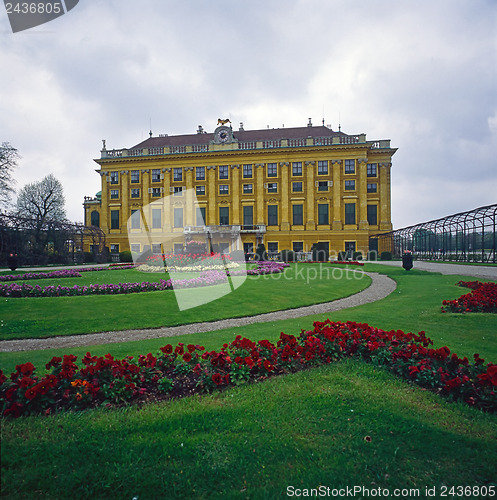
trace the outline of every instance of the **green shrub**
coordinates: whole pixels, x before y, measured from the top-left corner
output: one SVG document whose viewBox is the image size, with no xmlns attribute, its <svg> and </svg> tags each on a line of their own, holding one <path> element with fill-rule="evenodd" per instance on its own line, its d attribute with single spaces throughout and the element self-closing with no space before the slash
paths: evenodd
<svg viewBox="0 0 497 500">
<path fill-rule="evenodd" d="M 295 260 L 295 252 L 292 250 L 285 250 L 287 249 L 280 251 L 280 257 L 283 262 L 294 262 Z"/>
<path fill-rule="evenodd" d="M 259 244 L 256 250 L 256 260 L 259 261 L 266 261 L 267 259 L 267 252 L 264 244 L 260 243 L 262 244 Z"/>
<path fill-rule="evenodd" d="M 355 261 L 359 261 L 363 259 L 362 251 L 357 251 L 353 253 L 353 260 Z"/>
<path fill-rule="evenodd" d="M 341 250 L 338 254 L 338 261 L 346 261 L 348 258 L 348 252 L 342 251 Z"/>
<path fill-rule="evenodd" d="M 392 253 L 388 251 L 383 251 L 380 256 L 380 260 L 389 261 L 393 260 L 392 259 Z"/>
<path fill-rule="evenodd" d="M 133 262 L 133 260 L 131 251 L 125 250 L 127 251 L 124 251 L 120 252 L 119 256 L 120 258 L 120 262 Z"/>
<path fill-rule="evenodd" d="M 378 252 L 375 250 L 369 250 L 368 252 L 367 259 L 370 261 L 376 261 L 378 256 Z"/>
<path fill-rule="evenodd" d="M 312 255 L 312 260 L 318 262 L 327 262 L 329 257 L 329 252 L 326 247 L 322 242 L 318 242 L 313 244 L 311 249 Z"/>
<path fill-rule="evenodd" d="M 95 262 L 95 254 L 92 252 L 84 252 L 84 260 L 82 260 L 86 263 L 91 263 Z"/>
</svg>

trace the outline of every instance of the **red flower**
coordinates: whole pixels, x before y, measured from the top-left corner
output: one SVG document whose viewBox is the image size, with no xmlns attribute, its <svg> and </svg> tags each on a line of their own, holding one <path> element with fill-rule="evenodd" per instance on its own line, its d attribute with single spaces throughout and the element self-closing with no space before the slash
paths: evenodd
<svg viewBox="0 0 497 500">
<path fill-rule="evenodd" d="M 186 362 L 190 362 L 192 359 L 192 354 L 191 356 L 190 352 L 188 352 L 183 355 L 183 360 Z"/>
<path fill-rule="evenodd" d="M 223 378 L 220 373 L 214 373 L 212 376 L 212 381 L 217 385 L 221 385 L 223 380 Z"/>
<path fill-rule="evenodd" d="M 165 354 L 171 354 L 173 352 L 173 348 L 171 344 L 167 344 L 167 345 L 159 349 Z"/>
<path fill-rule="evenodd" d="M 269 372 L 274 370 L 275 366 L 268 360 L 266 358 L 263 363 L 264 368 Z"/>
<path fill-rule="evenodd" d="M 36 397 L 37 393 L 37 392 L 35 389 L 36 386 L 34 386 L 26 390 L 25 395 L 26 399 L 31 400 L 32 400 Z"/>
<path fill-rule="evenodd" d="M 245 362 L 246 364 L 250 369 L 253 368 L 255 363 L 254 362 L 252 358 L 247 356 L 246 358 L 245 356 Z"/>
<path fill-rule="evenodd" d="M 31 376 L 35 369 L 34 365 L 30 362 L 28 362 L 21 365 L 16 365 L 16 369 L 18 373 L 22 374 L 24 376 Z"/>
<path fill-rule="evenodd" d="M 45 365 L 47 370 L 48 370 L 52 367 L 57 367 L 62 362 L 62 358 L 60 357 L 56 357 L 54 356 L 51 360 L 50 362 Z"/>
</svg>

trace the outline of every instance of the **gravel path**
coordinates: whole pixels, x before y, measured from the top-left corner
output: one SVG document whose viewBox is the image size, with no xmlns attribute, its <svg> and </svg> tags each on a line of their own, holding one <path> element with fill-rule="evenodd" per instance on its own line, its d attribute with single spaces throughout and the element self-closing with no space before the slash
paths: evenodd
<svg viewBox="0 0 497 500">
<path fill-rule="evenodd" d="M 168 327 L 154 329 L 115 331 L 91 334 L 57 337 L 42 339 L 6 340 L 0 342 L 0 352 L 7 352 L 37 350 L 57 348 L 66 348 L 132 341 L 157 338 L 167 337 L 218 330 L 226 328 L 234 328 L 250 324 L 268 322 L 301 317 L 316 314 L 322 314 L 377 301 L 384 298 L 394 291 L 396 287 L 396 282 L 386 276 L 375 273 L 364 273 L 371 277 L 372 281 L 370 286 L 357 294 L 330 302 L 292 309 L 246 317 Z"/>
<path fill-rule="evenodd" d="M 439 263 L 420 261 L 414 261 L 414 269 L 424 270 L 431 272 L 438 272 L 445 275 L 458 275 L 469 276 L 486 279 L 497 280 L 497 266 L 482 266 L 446 263 Z M 380 261 L 379 264 L 399 267 L 403 264 L 399 261 Z"/>
</svg>

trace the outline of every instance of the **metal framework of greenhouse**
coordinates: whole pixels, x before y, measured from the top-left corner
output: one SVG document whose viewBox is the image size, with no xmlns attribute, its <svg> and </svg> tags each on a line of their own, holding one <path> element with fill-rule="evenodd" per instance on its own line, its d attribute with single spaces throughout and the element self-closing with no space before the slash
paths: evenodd
<svg viewBox="0 0 497 500">
<path fill-rule="evenodd" d="M 385 233 L 375 235 L 370 238 L 375 239 L 382 250 L 391 252 L 393 258 L 400 258 L 405 251 L 411 251 L 418 260 L 435 260 L 496 263 L 496 230 L 497 204 L 477 208 L 473 210 L 459 213 Z"/>
<path fill-rule="evenodd" d="M 62 264 L 75 263 L 82 259 L 83 253 L 83 240 L 88 238 L 97 254 L 101 254 L 105 248 L 105 235 L 101 229 L 97 227 L 63 221 L 46 221 L 42 223 L 34 219 L 11 215 L 0 212 L 0 266 L 6 264 L 8 255 L 17 254 L 22 265 L 50 263 L 50 259 Z"/>
</svg>

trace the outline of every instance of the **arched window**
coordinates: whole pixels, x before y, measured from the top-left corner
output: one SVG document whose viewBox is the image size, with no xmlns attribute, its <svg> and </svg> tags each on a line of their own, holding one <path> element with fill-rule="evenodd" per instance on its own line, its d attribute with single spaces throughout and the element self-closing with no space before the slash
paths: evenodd
<svg viewBox="0 0 497 500">
<path fill-rule="evenodd" d="M 94 226 L 99 227 L 100 221 L 99 222 L 100 216 L 100 215 L 98 211 L 95 211 L 91 212 L 91 225 Z"/>
</svg>

